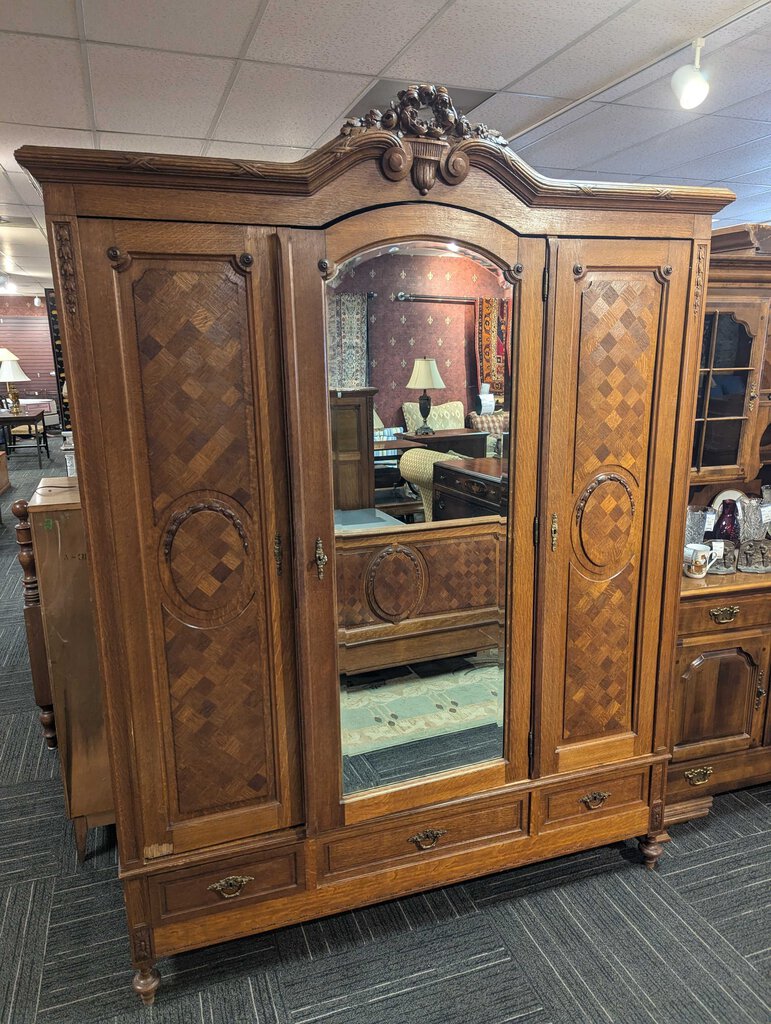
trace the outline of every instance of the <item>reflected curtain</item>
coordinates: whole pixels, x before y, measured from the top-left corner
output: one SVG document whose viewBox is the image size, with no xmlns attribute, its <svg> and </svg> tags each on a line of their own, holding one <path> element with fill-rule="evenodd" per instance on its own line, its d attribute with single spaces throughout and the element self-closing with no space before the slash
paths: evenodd
<svg viewBox="0 0 771 1024">
<path fill-rule="evenodd" d="M 510 370 L 510 305 L 509 300 L 483 296 L 476 301 L 476 325 L 477 329 L 476 350 L 478 377 L 478 384 L 489 383 L 491 392 L 500 401 L 504 399 L 506 375 Z"/>
<path fill-rule="evenodd" d="M 368 379 L 367 354 L 367 296 L 363 294 L 343 293 L 327 297 L 327 347 L 329 388 L 345 390 L 366 387 Z"/>
</svg>

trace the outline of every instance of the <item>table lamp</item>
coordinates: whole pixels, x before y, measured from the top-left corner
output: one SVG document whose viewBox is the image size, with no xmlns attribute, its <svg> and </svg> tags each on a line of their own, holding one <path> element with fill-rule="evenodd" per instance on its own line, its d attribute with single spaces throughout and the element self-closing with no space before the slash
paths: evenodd
<svg viewBox="0 0 771 1024">
<path fill-rule="evenodd" d="M 426 388 L 439 389 L 444 389 L 445 385 L 440 375 L 434 358 L 416 358 L 414 364 L 411 376 L 406 386 L 409 389 L 422 389 L 423 393 L 418 398 L 419 411 L 424 423 L 414 432 L 419 435 L 434 434 L 433 429 L 426 423 L 431 410 L 431 397 L 426 393 Z"/>
<path fill-rule="evenodd" d="M 6 382 L 11 411 L 14 415 L 19 415 L 22 411 L 18 393 L 14 383 L 21 381 L 31 380 L 21 368 L 17 357 L 10 354 L 12 358 L 6 358 L 0 361 L 0 382 Z M 8 353 L 8 349 L 0 349 L 0 355 Z"/>
</svg>

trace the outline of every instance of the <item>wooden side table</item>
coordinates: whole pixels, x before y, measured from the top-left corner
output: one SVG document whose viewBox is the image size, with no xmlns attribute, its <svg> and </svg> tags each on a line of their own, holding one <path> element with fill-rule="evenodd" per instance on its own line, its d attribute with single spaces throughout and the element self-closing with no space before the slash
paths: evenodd
<svg viewBox="0 0 771 1024">
<path fill-rule="evenodd" d="M 475 458 L 467 460 L 452 460 L 434 463 L 433 490 L 433 517 L 435 521 L 495 515 L 507 516 L 508 487 L 507 464 L 500 459 L 490 458 Z"/>
<path fill-rule="evenodd" d="M 486 454 L 486 448 L 488 432 L 482 431 L 475 431 L 465 428 L 459 428 L 451 430 L 438 430 L 431 434 L 401 434 L 404 440 L 420 443 L 430 450 L 441 452 L 454 452 L 474 458 L 484 458 Z"/>
</svg>

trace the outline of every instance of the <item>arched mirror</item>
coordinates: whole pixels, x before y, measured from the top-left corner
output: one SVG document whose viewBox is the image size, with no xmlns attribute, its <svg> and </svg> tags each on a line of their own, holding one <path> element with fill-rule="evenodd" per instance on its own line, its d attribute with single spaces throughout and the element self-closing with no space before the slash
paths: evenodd
<svg viewBox="0 0 771 1024">
<path fill-rule="evenodd" d="M 503 757 L 507 517 L 509 513 L 509 437 L 513 416 L 512 369 L 516 346 L 515 290 L 500 268 L 482 254 L 452 241 L 415 240 L 368 249 L 343 262 L 326 285 L 326 338 L 334 493 L 335 551 L 343 792 L 345 796 Z"/>
</svg>

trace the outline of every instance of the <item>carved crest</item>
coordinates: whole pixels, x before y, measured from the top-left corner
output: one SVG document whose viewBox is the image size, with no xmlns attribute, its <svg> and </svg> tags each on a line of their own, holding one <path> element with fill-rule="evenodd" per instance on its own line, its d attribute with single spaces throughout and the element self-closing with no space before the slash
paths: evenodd
<svg viewBox="0 0 771 1024">
<path fill-rule="evenodd" d="M 362 118 L 349 118 L 340 130 L 343 137 L 354 137 L 366 132 L 379 130 L 393 133 L 393 142 L 381 157 L 381 167 L 386 177 L 394 181 L 403 180 L 411 171 L 413 182 L 422 195 L 427 195 L 439 176 L 446 184 L 455 185 L 464 180 L 471 164 L 462 144 L 468 141 L 485 141 L 503 148 L 508 148 L 507 140 L 499 133 L 483 124 L 472 126 L 466 118 L 458 112 L 446 87 L 422 84 L 401 90 L 385 112 L 373 108 Z M 433 117 L 420 116 L 428 109 Z"/>
</svg>

